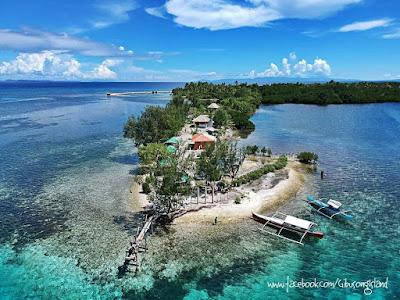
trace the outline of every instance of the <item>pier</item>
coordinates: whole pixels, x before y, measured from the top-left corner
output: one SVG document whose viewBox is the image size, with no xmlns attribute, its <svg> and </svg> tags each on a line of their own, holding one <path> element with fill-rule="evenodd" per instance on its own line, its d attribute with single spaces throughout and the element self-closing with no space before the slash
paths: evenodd
<svg viewBox="0 0 400 300">
<path fill-rule="evenodd" d="M 127 253 L 123 267 L 126 271 L 128 268 L 128 266 L 135 266 L 135 272 L 139 271 L 142 259 L 140 256 L 140 252 L 145 252 L 147 249 L 147 243 L 146 236 L 148 232 L 152 227 L 152 224 L 155 219 L 154 215 L 149 217 L 146 216 L 145 222 L 142 228 L 138 228 L 137 233 L 133 238 L 126 252 Z"/>
<path fill-rule="evenodd" d="M 127 96 L 132 95 L 149 94 L 172 94 L 172 91 L 166 90 L 162 90 L 158 91 L 157 90 L 153 91 L 140 91 L 122 92 L 117 92 L 113 93 L 111 92 L 107 92 L 106 96 Z"/>
</svg>

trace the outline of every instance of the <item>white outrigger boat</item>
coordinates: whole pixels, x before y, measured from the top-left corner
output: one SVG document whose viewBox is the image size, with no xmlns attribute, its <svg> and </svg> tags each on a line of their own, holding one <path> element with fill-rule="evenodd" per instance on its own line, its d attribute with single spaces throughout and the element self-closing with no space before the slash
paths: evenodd
<svg viewBox="0 0 400 300">
<path fill-rule="evenodd" d="M 338 218 L 343 220 L 350 221 L 353 219 L 352 212 L 351 210 L 343 210 L 341 209 L 342 205 L 342 203 L 336 200 L 334 200 L 330 199 L 325 202 L 323 200 L 324 198 L 319 199 L 315 199 L 312 195 L 307 195 L 307 197 L 304 201 L 308 204 L 320 214 L 330 219 Z"/>
<path fill-rule="evenodd" d="M 304 245 L 303 240 L 306 237 L 310 237 L 323 238 L 324 234 L 321 232 L 313 230 L 313 227 L 317 226 L 317 224 L 307 220 L 302 219 L 289 215 L 283 213 L 277 212 L 270 217 L 261 215 L 253 212 L 253 219 L 264 225 L 259 229 L 267 233 L 299 244 Z M 298 240 L 283 236 L 284 232 L 293 233 L 301 236 L 299 240 Z M 277 230 L 277 233 L 266 230 L 266 226 Z"/>
</svg>

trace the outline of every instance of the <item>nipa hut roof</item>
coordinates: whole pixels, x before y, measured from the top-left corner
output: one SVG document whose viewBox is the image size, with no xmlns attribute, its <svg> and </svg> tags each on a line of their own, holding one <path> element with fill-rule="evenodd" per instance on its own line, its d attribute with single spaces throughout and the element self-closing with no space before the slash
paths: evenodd
<svg viewBox="0 0 400 300">
<path fill-rule="evenodd" d="M 219 105 L 215 103 L 210 103 L 212 104 L 208 105 L 208 108 L 211 109 L 218 109 L 220 106 Z"/>
<path fill-rule="evenodd" d="M 192 122 L 197 123 L 206 123 L 210 122 L 210 119 L 208 115 L 200 115 L 192 120 L 194 121 Z"/>
</svg>

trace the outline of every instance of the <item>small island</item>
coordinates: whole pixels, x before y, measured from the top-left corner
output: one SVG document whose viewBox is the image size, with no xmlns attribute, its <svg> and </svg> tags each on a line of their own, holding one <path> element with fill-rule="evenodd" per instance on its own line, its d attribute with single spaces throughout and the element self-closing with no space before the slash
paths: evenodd
<svg viewBox="0 0 400 300">
<path fill-rule="evenodd" d="M 172 99 L 165 107 L 148 106 L 139 117 L 130 117 L 124 127 L 124 137 L 132 139 L 137 147 L 140 163 L 131 190 L 134 200 L 135 211 L 145 213 L 147 222 L 135 238 L 128 251 L 128 262 L 137 261 L 138 238 L 143 239 L 147 231 L 155 224 L 198 222 L 213 225 L 229 222 L 235 222 L 251 217 L 253 212 L 269 210 L 277 207 L 295 195 L 303 183 L 304 164 L 316 163 L 318 155 L 306 152 L 296 155 L 274 155 L 271 149 L 255 145 L 243 147 L 238 147 L 238 140 L 252 132 L 254 125 L 250 119 L 262 102 L 262 94 L 258 85 L 215 85 L 204 83 L 191 83 L 182 88 L 174 89 Z"/>
</svg>

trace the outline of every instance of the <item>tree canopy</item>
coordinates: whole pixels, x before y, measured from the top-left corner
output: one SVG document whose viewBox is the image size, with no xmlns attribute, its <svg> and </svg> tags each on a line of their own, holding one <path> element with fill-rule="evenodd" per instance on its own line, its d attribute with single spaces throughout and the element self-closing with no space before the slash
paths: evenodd
<svg viewBox="0 0 400 300">
<path fill-rule="evenodd" d="M 149 143 L 157 143 L 177 134 L 183 126 L 186 118 L 187 107 L 184 105 L 170 104 L 165 107 L 153 106 L 148 106 L 142 114 L 138 117 L 130 116 L 124 126 L 124 137 L 128 138 L 132 138 L 137 146 L 141 145 L 145 145 Z"/>
<path fill-rule="evenodd" d="M 298 154 L 297 157 L 298 158 L 300 162 L 307 164 L 316 163 L 318 160 L 318 155 L 312 152 L 302 152 Z"/>
</svg>

